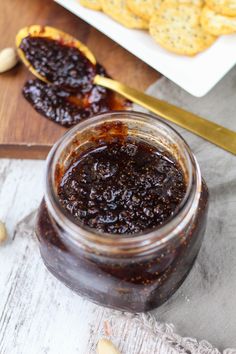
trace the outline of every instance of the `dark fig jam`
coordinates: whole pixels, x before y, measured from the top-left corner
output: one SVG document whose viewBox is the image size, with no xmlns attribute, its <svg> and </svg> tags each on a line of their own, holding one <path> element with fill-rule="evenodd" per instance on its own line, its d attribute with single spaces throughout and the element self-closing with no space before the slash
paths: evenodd
<svg viewBox="0 0 236 354">
<path fill-rule="evenodd" d="M 186 192 L 186 185 L 183 171 L 173 156 L 166 151 L 161 150 L 146 143 L 130 139 L 109 143 L 104 143 L 86 152 L 75 161 L 66 172 L 61 181 L 58 191 L 59 201 L 68 212 L 72 214 L 74 218 L 83 224 L 102 232 L 117 234 L 133 234 L 155 228 L 167 221 L 177 210 Z"/>
<path fill-rule="evenodd" d="M 51 120 L 65 127 L 70 127 L 85 119 L 89 118 L 99 113 L 107 112 L 113 110 L 121 110 L 129 107 L 129 102 L 110 91 L 98 85 L 93 85 L 91 91 L 86 93 L 77 92 L 72 94 L 65 90 L 45 83 L 37 79 L 35 80 L 29 80 L 25 85 L 23 89 L 23 95 L 36 111 Z M 97 65 L 98 71 L 102 76 L 106 74 L 101 66 Z"/>
<path fill-rule="evenodd" d="M 36 231 L 40 244 L 40 251 L 46 266 L 56 277 L 73 290 L 99 304 L 117 309 L 135 312 L 147 311 L 159 306 L 164 302 L 178 289 L 193 266 L 201 245 L 206 225 L 208 202 L 208 190 L 201 176 L 198 164 L 184 141 L 169 127 L 159 120 L 144 114 L 132 112 L 114 112 L 98 116 L 91 121 L 82 122 L 65 136 L 48 160 L 47 180 L 53 183 L 47 184 L 46 197 L 39 208 Z M 166 149 L 159 141 L 169 141 L 170 150 Z M 116 120 L 120 117 L 124 118 L 125 124 Z"/>
<path fill-rule="evenodd" d="M 90 62 L 78 48 L 63 44 L 62 42 L 53 40 L 49 38 L 35 37 L 28 36 L 21 41 L 20 48 L 25 54 L 26 58 L 37 72 L 55 86 L 71 91 L 87 92 L 91 91 L 96 70 L 95 66 Z"/>
<path fill-rule="evenodd" d="M 51 120 L 63 126 L 68 127 L 72 126 L 87 118 L 99 113 L 107 112 L 111 110 L 123 110 L 129 108 L 130 102 L 122 98 L 118 95 L 107 89 L 92 83 L 96 74 L 108 77 L 104 68 L 99 64 L 93 65 L 78 48 L 69 45 L 65 45 L 62 41 L 53 40 L 49 38 L 33 37 L 28 36 L 22 40 L 20 48 L 24 53 L 27 59 L 33 67 L 41 76 L 49 81 L 49 84 L 39 80 L 29 80 L 23 88 L 23 95 L 36 111 Z"/>
</svg>

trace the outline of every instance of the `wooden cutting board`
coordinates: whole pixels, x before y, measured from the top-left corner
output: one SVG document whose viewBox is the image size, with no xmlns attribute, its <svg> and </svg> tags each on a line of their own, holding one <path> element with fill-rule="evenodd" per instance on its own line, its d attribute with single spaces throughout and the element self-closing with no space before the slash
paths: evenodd
<svg viewBox="0 0 236 354">
<path fill-rule="evenodd" d="M 55 3 L 51 0 L 0 0 L 0 49 L 8 47 L 14 46 L 15 36 L 19 29 L 28 25 L 36 24 L 53 26 L 61 29 L 73 35 L 86 44 L 94 53 L 98 61 L 104 65 L 110 75 L 114 78 L 141 90 L 145 90 L 148 86 L 158 78 L 158 74 L 152 69 L 105 36 L 90 26 Z M 20 64 L 12 70 L 6 73 L 0 75 L 0 157 L 29 158 L 45 158 L 49 150 L 54 143 L 66 130 L 38 114 L 23 97 L 21 92 L 24 82 L 32 76 L 22 64 Z"/>
</svg>

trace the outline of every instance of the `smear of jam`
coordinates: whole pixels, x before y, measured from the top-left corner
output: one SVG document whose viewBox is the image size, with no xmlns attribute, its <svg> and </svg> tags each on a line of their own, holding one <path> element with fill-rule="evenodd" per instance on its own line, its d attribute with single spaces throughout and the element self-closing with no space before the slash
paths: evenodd
<svg viewBox="0 0 236 354">
<path fill-rule="evenodd" d="M 127 137 L 124 141 L 119 140 L 111 142 L 104 142 L 84 153 L 75 160 L 64 175 L 58 188 L 59 199 L 64 208 L 70 213 L 81 223 L 99 231 L 115 234 L 133 234 L 158 227 L 171 218 L 178 208 L 186 192 L 186 184 L 183 172 L 178 162 L 168 152 L 143 142 Z"/>
<path fill-rule="evenodd" d="M 104 68 L 100 64 L 94 65 L 77 48 L 69 46 L 49 38 L 33 37 L 30 36 L 23 39 L 20 46 L 31 65 L 44 77 L 52 84 L 47 84 L 37 79 L 28 81 L 23 88 L 23 95 L 34 108 L 35 110 L 49 119 L 64 126 L 69 127 L 78 123 L 82 120 L 90 117 L 96 114 L 113 110 L 127 109 L 130 105 L 129 102 L 111 91 L 100 86 L 93 84 L 94 76 L 97 74 L 108 77 Z"/>
</svg>

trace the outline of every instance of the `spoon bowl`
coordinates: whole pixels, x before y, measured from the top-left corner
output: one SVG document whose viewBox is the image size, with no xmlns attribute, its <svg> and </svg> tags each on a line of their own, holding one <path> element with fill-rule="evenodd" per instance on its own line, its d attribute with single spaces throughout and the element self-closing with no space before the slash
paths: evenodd
<svg viewBox="0 0 236 354">
<path fill-rule="evenodd" d="M 64 32 L 52 27 L 48 26 L 33 25 L 28 27 L 23 28 L 17 33 L 16 38 L 16 45 L 19 57 L 26 66 L 32 73 L 36 77 L 42 81 L 49 84 L 51 83 L 35 69 L 31 64 L 26 57 L 24 52 L 20 47 L 22 40 L 27 37 L 35 37 L 48 38 L 60 42 L 60 43 L 68 46 L 77 48 L 93 65 L 96 65 L 96 60 L 92 52 L 88 48 L 88 47 L 72 36 Z"/>
</svg>

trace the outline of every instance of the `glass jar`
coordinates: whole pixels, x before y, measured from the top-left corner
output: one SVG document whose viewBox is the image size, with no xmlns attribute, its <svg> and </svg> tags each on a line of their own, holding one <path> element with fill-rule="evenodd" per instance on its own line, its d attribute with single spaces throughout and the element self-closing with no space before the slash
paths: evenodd
<svg viewBox="0 0 236 354">
<path fill-rule="evenodd" d="M 201 245 L 206 225 L 208 198 L 208 191 L 206 185 L 202 179 L 199 167 L 195 157 L 186 143 L 178 133 L 160 119 L 147 114 L 123 111 L 102 114 L 82 122 L 65 134 L 53 147 L 47 159 L 46 184 L 45 197 L 39 209 L 36 227 L 36 233 L 39 241 L 41 254 L 45 264 L 52 274 L 77 293 L 95 302 L 112 308 L 134 312 L 147 311 L 159 306 L 171 296 L 182 283 L 189 272 L 195 260 Z M 120 235 L 103 234 L 84 226 L 78 225 L 60 204 L 57 195 L 58 182 L 72 161 L 73 156 L 91 147 L 96 136 L 102 139 L 106 136 L 112 139 L 118 133 L 113 129 L 104 132 L 104 124 L 121 122 L 130 136 L 168 150 L 176 159 L 184 171 L 187 187 L 185 196 L 177 212 L 164 225 L 141 234 L 129 235 Z"/>
</svg>

